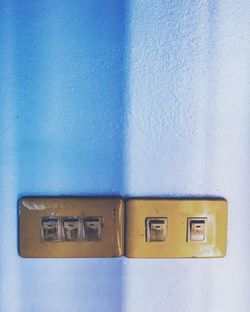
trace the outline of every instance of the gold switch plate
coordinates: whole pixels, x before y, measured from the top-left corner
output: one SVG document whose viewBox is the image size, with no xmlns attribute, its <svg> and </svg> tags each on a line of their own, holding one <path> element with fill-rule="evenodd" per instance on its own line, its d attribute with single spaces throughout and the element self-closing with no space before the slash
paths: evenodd
<svg viewBox="0 0 250 312">
<path fill-rule="evenodd" d="M 226 255 L 227 233 L 227 202 L 223 199 L 210 200 L 192 199 L 131 199 L 127 201 L 126 208 L 125 251 L 125 256 L 132 258 L 184 258 L 223 257 Z M 148 220 L 153 220 L 158 218 L 159 220 L 166 218 L 167 221 L 166 236 L 165 240 L 159 241 L 148 241 L 147 236 L 148 230 L 147 228 Z M 191 237 L 190 226 L 193 226 L 193 232 Z M 195 223 L 200 219 L 200 224 Z"/>
<path fill-rule="evenodd" d="M 106 257 L 118 257 L 123 255 L 123 236 L 124 206 L 122 198 L 72 197 L 24 197 L 19 200 L 19 255 L 25 258 L 73 258 Z"/>
</svg>

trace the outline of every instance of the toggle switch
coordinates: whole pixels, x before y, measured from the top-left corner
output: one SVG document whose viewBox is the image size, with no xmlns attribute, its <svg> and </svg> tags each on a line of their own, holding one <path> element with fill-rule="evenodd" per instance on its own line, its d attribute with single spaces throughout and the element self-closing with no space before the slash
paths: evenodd
<svg viewBox="0 0 250 312">
<path fill-rule="evenodd" d="M 100 217 L 88 217 L 84 218 L 84 223 L 83 232 L 84 240 L 90 241 L 94 241 L 101 240 L 102 219 L 101 217 Z"/>
<path fill-rule="evenodd" d="M 46 217 L 42 218 L 42 238 L 46 241 L 59 241 L 60 239 L 60 238 L 59 219 L 55 217 Z"/>
<path fill-rule="evenodd" d="M 80 219 L 77 217 L 66 217 L 62 219 L 63 229 L 63 236 L 64 240 L 69 241 L 75 241 L 79 239 L 80 237 Z"/>
<path fill-rule="evenodd" d="M 166 240 L 167 226 L 167 218 L 153 218 L 149 217 L 151 218 L 146 218 L 146 241 L 149 242 L 161 242 Z"/>
<path fill-rule="evenodd" d="M 206 222 L 206 218 L 188 218 L 188 241 L 206 241 L 206 227 L 207 229 Z"/>
</svg>

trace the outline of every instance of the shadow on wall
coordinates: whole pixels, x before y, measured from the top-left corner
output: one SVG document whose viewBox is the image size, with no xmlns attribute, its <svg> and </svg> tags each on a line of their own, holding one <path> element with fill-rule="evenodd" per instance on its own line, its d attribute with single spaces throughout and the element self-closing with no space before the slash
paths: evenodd
<svg viewBox="0 0 250 312">
<path fill-rule="evenodd" d="M 1 285 L 6 285 L 1 295 L 1 311 L 56 311 L 60 310 L 89 311 L 121 311 L 122 277 L 122 259 L 41 259 L 31 260 L 19 258 L 16 247 L 17 233 L 13 231 L 17 223 L 15 210 L 17 199 L 24 195 L 116 195 L 124 193 L 123 163 L 125 103 L 124 96 L 126 85 L 125 50 L 126 38 L 125 30 L 127 1 L 75 1 L 71 2 L 58 0 L 36 3 L 28 0 L 21 4 L 15 1 L 11 1 L 3 7 L 1 24 L 6 31 L 2 36 L 7 45 L 3 51 L 4 58 L 11 70 L 5 72 L 5 79 L 1 76 L 0 85 L 10 90 L 11 98 L 7 98 L 9 92 L 3 93 L 1 110 L 6 119 L 1 125 L 2 129 L 1 142 L 7 153 L 1 155 L 1 163 L 5 164 L 4 175 L 14 177 L 15 187 L 12 179 L 1 180 L 1 186 L 8 194 L 1 199 L 1 216 L 8 216 L 8 227 L 1 229 L 8 238 L 8 242 L 0 247 L 6 249 L 1 254 Z M 8 127 L 8 134 L 4 131 L 4 127 Z M 11 149 L 5 148 L 11 144 Z M 7 80 L 10 84 L 5 86 Z"/>
</svg>

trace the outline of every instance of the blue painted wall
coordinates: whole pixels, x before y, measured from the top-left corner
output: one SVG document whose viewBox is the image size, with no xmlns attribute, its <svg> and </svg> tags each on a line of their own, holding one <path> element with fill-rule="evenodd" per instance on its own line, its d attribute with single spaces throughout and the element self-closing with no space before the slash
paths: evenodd
<svg viewBox="0 0 250 312">
<path fill-rule="evenodd" d="M 222 312 L 249 311 L 249 276 L 250 250 L 249 239 L 250 215 L 248 207 L 249 199 L 249 167 L 250 41 L 250 4 L 248 0 L 230 1 L 193 1 L 189 0 L 175 1 L 162 0 L 100 1 L 28 1 L 0 0 L 0 220 L 5 220 L 0 229 L 0 311 L 16 312 L 23 311 L 119 311 Z M 197 196 L 225 196 L 229 202 L 228 256 L 224 259 L 194 260 L 77 259 L 29 260 L 20 258 L 17 253 L 17 198 L 25 194 L 68 195 L 92 194 L 140 196 Z"/>
<path fill-rule="evenodd" d="M 110 195 L 119 194 L 123 188 L 123 147 L 125 70 L 124 66 L 125 22 L 125 6 L 123 1 L 21 1 L 0 1 L 0 106 L 1 112 L 0 127 L 0 217 L 5 223 L 0 229 L 0 290 L 0 312 L 77 311 L 117 311 L 121 310 L 122 282 L 121 266 L 123 259 L 86 260 L 82 259 L 48 260 L 22 260 L 17 253 L 17 198 L 23 195 L 34 194 L 54 195 L 59 194 L 75 195 L 98 194 Z"/>
</svg>

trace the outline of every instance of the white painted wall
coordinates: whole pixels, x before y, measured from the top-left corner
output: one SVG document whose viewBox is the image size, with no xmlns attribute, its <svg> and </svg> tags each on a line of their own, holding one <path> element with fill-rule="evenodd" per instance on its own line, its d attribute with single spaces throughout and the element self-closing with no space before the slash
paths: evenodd
<svg viewBox="0 0 250 312">
<path fill-rule="evenodd" d="M 126 312 L 146 311 L 193 312 L 224 312 L 249 311 L 250 301 L 249 295 L 250 287 L 249 265 L 250 261 L 249 229 L 250 225 L 249 195 L 250 175 L 250 123 L 250 1 L 146 1 L 136 0 L 131 2 L 130 38 L 131 42 L 130 55 L 129 97 L 127 145 L 126 194 L 132 196 L 223 196 L 229 201 L 228 253 L 225 259 L 153 260 L 125 260 L 125 292 L 124 307 Z"/>
</svg>

